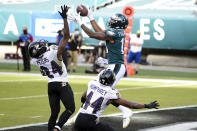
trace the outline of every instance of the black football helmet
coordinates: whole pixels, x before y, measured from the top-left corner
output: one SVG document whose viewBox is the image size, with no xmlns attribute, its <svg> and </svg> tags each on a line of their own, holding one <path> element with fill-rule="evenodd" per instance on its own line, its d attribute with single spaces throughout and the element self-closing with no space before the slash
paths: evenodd
<svg viewBox="0 0 197 131">
<path fill-rule="evenodd" d="M 108 86 L 112 86 L 112 85 L 114 82 L 116 78 L 115 77 L 115 73 L 110 69 L 106 69 L 102 71 L 99 77 L 99 82 L 103 85 Z"/>
<path fill-rule="evenodd" d="M 44 52 L 45 53 L 47 51 L 48 47 L 48 41 L 43 39 L 39 40 L 33 42 L 29 44 L 28 49 L 29 55 L 33 58 L 38 58 L 42 56 Z"/>
<path fill-rule="evenodd" d="M 126 29 L 128 25 L 128 20 L 125 15 L 121 14 L 116 14 L 112 16 L 111 16 L 108 21 L 108 27 L 116 29 Z"/>
</svg>

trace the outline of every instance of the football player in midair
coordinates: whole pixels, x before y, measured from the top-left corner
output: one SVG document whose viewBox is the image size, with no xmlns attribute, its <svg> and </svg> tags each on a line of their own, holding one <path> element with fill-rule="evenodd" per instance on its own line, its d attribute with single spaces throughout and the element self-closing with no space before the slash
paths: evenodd
<svg viewBox="0 0 197 131">
<path fill-rule="evenodd" d="M 93 28 L 94 28 L 94 31 L 90 30 L 81 20 L 79 16 L 69 16 L 69 18 L 73 20 L 75 22 L 80 25 L 83 30 L 90 38 L 94 38 L 98 40 L 105 40 L 106 42 L 106 50 L 108 62 L 108 69 L 112 69 L 115 73 L 116 79 L 112 86 L 112 88 L 114 88 L 118 82 L 124 75 L 126 71 L 126 69 L 124 63 L 124 48 L 125 38 L 125 34 L 124 30 L 127 28 L 128 24 L 128 19 L 122 14 L 116 14 L 110 17 L 108 21 L 108 25 L 109 29 L 105 30 L 101 29 L 101 28 L 96 22 L 90 10 L 88 10 L 88 14 L 87 16 L 89 19 Z M 129 125 L 130 121 L 130 117 L 132 116 L 132 111 L 129 109 L 123 106 L 116 104 L 113 105 L 119 108 L 123 113 L 123 128 L 125 128 Z"/>
<path fill-rule="evenodd" d="M 98 80 L 93 80 L 88 83 L 88 88 L 83 94 L 81 98 L 81 101 L 83 104 L 79 114 L 75 122 L 74 129 L 76 131 L 114 131 L 114 129 L 107 124 L 99 121 L 99 118 L 102 113 L 109 104 L 116 104 L 125 106 L 132 109 L 138 109 L 149 108 L 147 109 L 155 108 L 157 109 L 159 105 L 157 101 L 154 101 L 148 104 L 141 104 L 129 101 L 126 100 L 120 97 L 119 92 L 115 89 L 114 89 L 112 85 L 114 84 L 116 77 L 115 78 L 115 73 L 110 69 L 105 69 L 99 75 L 98 74 L 99 78 Z"/>
<path fill-rule="evenodd" d="M 62 39 L 58 48 L 54 45 L 48 46 L 48 42 L 45 40 L 38 40 L 34 42 L 31 43 L 28 48 L 29 53 L 32 58 L 32 62 L 39 67 L 42 75 L 48 77 L 48 94 L 49 102 L 51 110 L 51 115 L 48 122 L 48 131 L 60 131 L 62 127 L 66 122 L 70 116 L 74 113 L 75 109 L 75 104 L 74 99 L 73 92 L 68 82 L 67 75 L 67 70 L 65 65 L 63 61 L 62 60 L 62 53 L 65 48 L 66 45 L 70 36 L 68 24 L 67 19 L 67 12 L 69 8 L 69 7 L 65 6 L 61 6 L 62 12 L 59 12 L 63 19 L 64 25 L 64 34 Z M 60 100 L 61 100 L 66 109 L 60 116 L 58 122 L 56 123 L 57 118 L 60 111 Z"/>
</svg>

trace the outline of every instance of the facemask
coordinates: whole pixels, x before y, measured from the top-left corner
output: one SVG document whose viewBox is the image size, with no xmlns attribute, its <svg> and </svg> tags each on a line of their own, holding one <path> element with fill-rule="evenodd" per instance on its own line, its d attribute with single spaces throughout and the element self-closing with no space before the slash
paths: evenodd
<svg viewBox="0 0 197 131">
<path fill-rule="evenodd" d="M 24 30 L 23 33 L 26 34 L 27 34 L 27 30 Z"/>
</svg>

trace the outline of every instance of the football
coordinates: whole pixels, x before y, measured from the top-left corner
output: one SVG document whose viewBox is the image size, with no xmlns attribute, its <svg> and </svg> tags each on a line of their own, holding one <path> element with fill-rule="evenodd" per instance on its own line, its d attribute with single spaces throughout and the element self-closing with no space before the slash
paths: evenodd
<svg viewBox="0 0 197 131">
<path fill-rule="evenodd" d="M 80 16 L 87 16 L 88 12 L 88 11 L 87 7 L 81 4 L 82 5 L 78 5 L 76 9 L 77 13 L 81 12 L 80 13 Z"/>
</svg>

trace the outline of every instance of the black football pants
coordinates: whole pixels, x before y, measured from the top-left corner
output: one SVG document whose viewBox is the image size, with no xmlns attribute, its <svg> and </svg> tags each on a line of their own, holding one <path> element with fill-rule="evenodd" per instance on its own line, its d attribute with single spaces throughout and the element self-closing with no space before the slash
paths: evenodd
<svg viewBox="0 0 197 131">
<path fill-rule="evenodd" d="M 62 127 L 73 113 L 74 113 L 75 109 L 75 104 L 74 99 L 73 92 L 69 84 L 65 82 L 52 82 L 48 83 L 48 94 L 49 102 L 51 110 L 51 114 L 50 118 L 48 122 L 48 131 L 54 130 L 53 129 L 56 124 L 57 125 L 61 128 L 63 128 Z M 60 100 L 61 100 L 66 109 L 61 115 L 59 118 L 59 120 L 57 124 L 56 122 L 57 118 L 60 111 Z"/>
<path fill-rule="evenodd" d="M 93 115 L 80 113 L 79 114 L 75 122 L 74 128 L 73 131 L 114 131 L 114 129 L 107 124 L 105 123 L 99 122 L 97 125 L 96 121 L 97 117 Z"/>
</svg>

